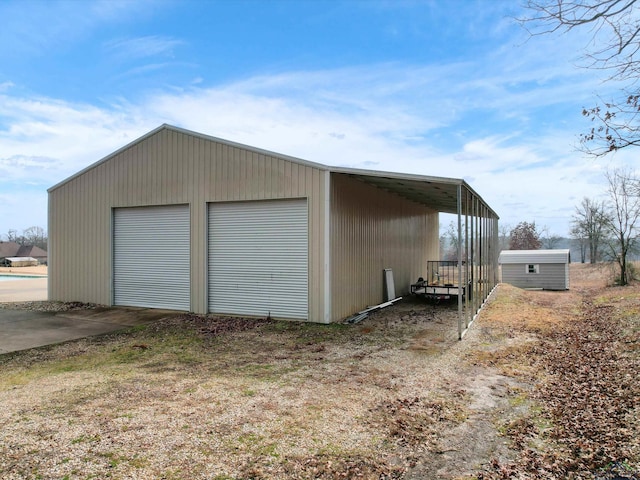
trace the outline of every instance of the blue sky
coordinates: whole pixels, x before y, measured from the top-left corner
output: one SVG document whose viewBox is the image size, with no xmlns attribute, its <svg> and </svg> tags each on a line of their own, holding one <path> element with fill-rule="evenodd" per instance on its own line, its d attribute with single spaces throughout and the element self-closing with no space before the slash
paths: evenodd
<svg viewBox="0 0 640 480">
<path fill-rule="evenodd" d="M 596 199 L 604 190 L 604 170 L 619 163 L 636 164 L 631 151 L 600 159 L 588 158 L 576 150 L 578 134 L 591 127 L 580 111 L 595 104 L 597 94 L 606 99 L 616 87 L 594 72 L 579 67 L 589 32 L 531 38 L 512 18 L 526 14 L 515 0 L 361 1 L 298 0 L 276 1 L 56 1 L 1 0 L 0 9 L 0 235 L 38 225 L 46 228 L 47 188 L 163 123 L 326 164 L 466 179 L 510 227 L 525 219 L 555 234 L 567 236 L 574 207 L 586 196 Z"/>
</svg>

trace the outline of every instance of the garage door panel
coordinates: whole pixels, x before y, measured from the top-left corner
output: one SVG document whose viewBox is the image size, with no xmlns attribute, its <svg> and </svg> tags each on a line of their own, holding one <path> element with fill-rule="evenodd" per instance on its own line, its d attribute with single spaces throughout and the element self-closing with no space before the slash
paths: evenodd
<svg viewBox="0 0 640 480">
<path fill-rule="evenodd" d="M 118 305 L 183 310 L 190 311 L 190 244 L 189 207 L 185 205 L 171 205 L 171 206 L 124 208 L 114 209 L 114 304 Z"/>
<path fill-rule="evenodd" d="M 239 314 L 301 319 L 308 319 L 308 222 L 307 203 L 305 199 L 209 204 L 209 311 L 217 313 Z"/>
</svg>

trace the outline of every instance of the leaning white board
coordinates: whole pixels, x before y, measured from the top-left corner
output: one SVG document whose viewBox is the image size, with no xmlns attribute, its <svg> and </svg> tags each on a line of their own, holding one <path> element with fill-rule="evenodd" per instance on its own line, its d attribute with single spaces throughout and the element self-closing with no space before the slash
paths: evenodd
<svg viewBox="0 0 640 480">
<path fill-rule="evenodd" d="M 396 298 L 395 291 L 395 287 L 392 269 L 388 268 L 389 269 L 384 269 L 385 294 L 385 300 L 390 301 Z"/>
</svg>

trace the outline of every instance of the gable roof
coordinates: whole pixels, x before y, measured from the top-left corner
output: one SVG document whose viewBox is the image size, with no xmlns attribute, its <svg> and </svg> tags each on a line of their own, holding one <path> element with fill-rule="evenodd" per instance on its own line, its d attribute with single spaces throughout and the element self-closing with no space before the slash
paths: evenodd
<svg viewBox="0 0 640 480">
<path fill-rule="evenodd" d="M 21 246 L 15 242 L 6 242 L 0 241 L 0 258 L 10 257 L 17 256 L 17 252 L 18 252 Z"/>
<path fill-rule="evenodd" d="M 318 169 L 339 175 L 346 175 L 426 206 L 440 212 L 449 213 L 459 213 L 459 196 L 463 214 L 467 198 L 478 199 L 486 211 L 486 216 L 494 218 L 500 218 L 464 180 L 460 179 L 357 169 L 342 167 L 334 167 L 226 140 L 166 124 L 163 124 L 105 157 L 48 189 L 50 193 L 88 171 L 108 161 L 122 152 L 139 144 L 156 134 L 164 130 L 175 132 L 218 143 L 286 160 L 301 165 Z"/>
<path fill-rule="evenodd" d="M 47 257 L 47 252 L 39 247 L 32 245 L 22 245 L 19 249 L 15 256 L 20 257 Z"/>
<path fill-rule="evenodd" d="M 0 241 L 0 258 L 17 257 L 47 257 L 47 252 L 39 247 L 31 245 L 21 245 L 15 242 L 6 242 Z"/>
<path fill-rule="evenodd" d="M 498 263 L 503 264 L 519 264 L 530 263 L 535 264 L 546 263 L 563 264 L 570 263 L 570 249 L 548 249 L 544 250 L 504 250 L 500 252 Z"/>
</svg>

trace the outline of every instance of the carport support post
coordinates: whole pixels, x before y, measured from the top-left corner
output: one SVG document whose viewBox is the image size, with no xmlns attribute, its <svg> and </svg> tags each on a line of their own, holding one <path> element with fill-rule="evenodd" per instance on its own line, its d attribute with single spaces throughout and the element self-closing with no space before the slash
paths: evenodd
<svg viewBox="0 0 640 480">
<path fill-rule="evenodd" d="M 458 332 L 459 340 L 462 340 L 462 334 L 463 330 L 462 325 L 463 321 L 462 296 L 462 253 L 462 221 L 461 217 L 462 207 L 462 185 L 457 185 L 457 204 L 458 226 L 458 256 L 457 260 L 458 264 L 458 297 L 457 295 L 458 303 Z"/>
</svg>

